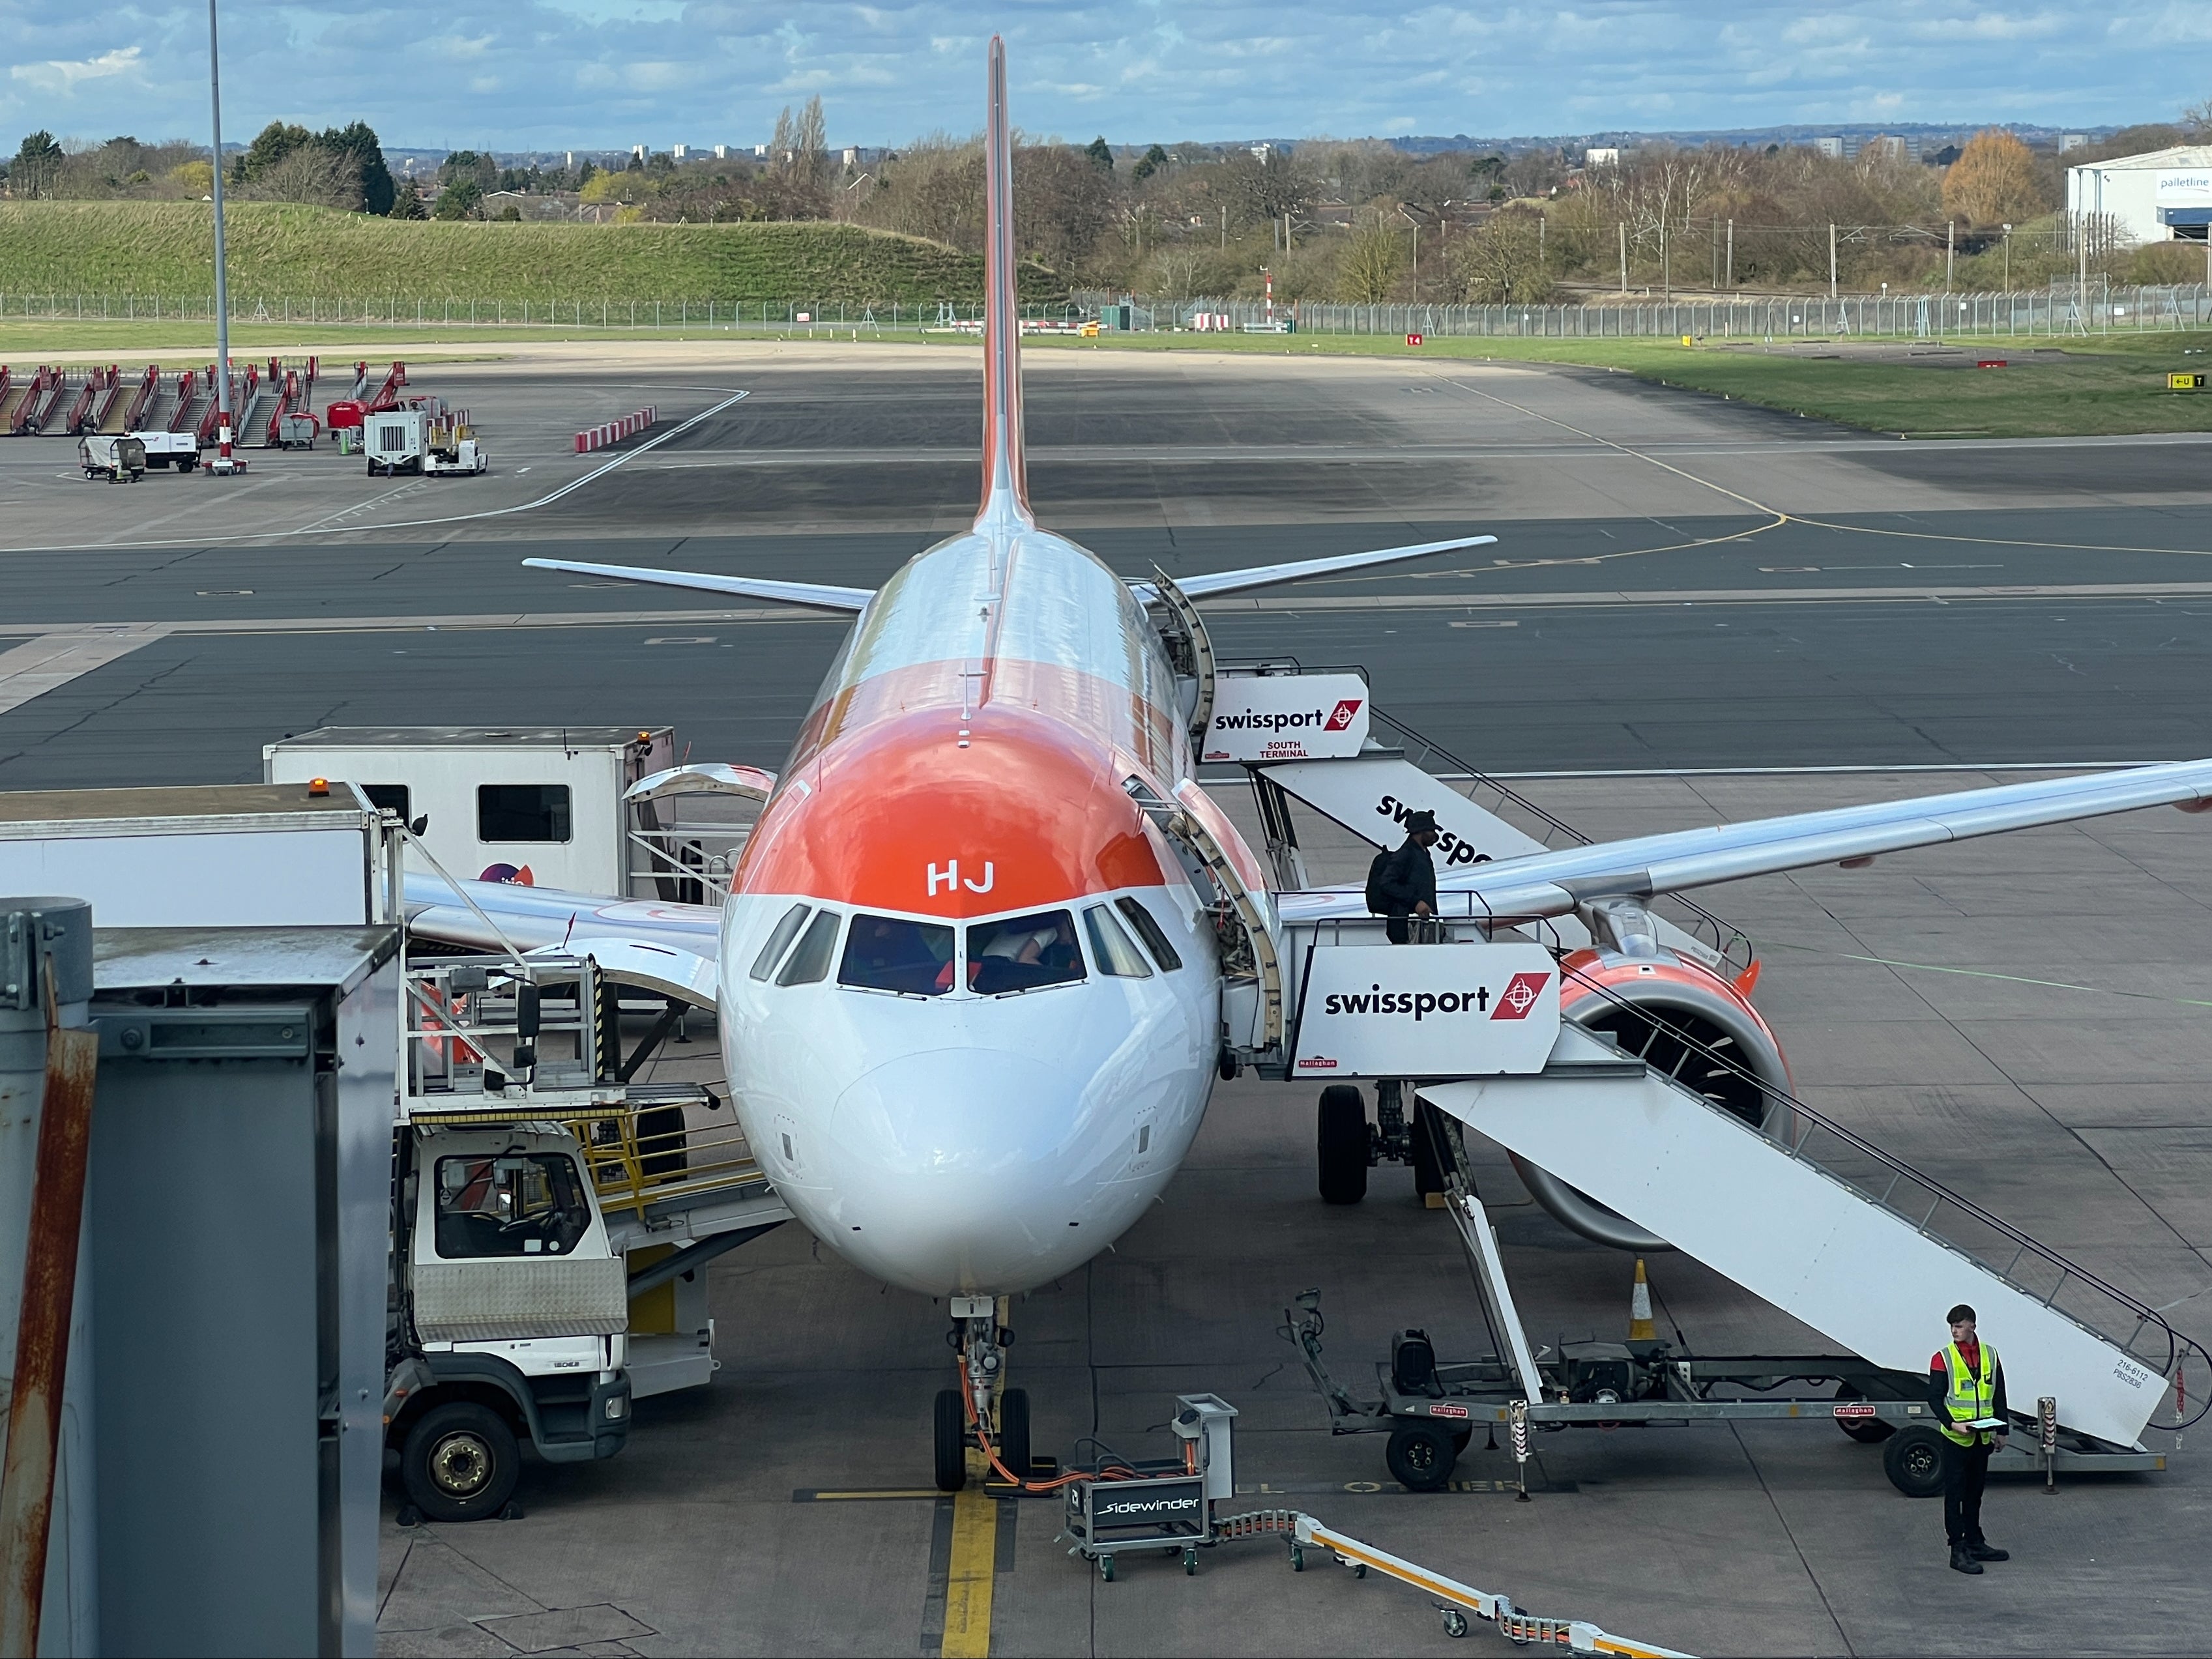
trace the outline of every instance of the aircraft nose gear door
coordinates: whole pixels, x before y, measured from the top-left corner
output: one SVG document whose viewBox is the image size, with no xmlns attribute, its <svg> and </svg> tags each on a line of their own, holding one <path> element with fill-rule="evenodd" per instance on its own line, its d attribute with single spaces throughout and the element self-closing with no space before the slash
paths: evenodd
<svg viewBox="0 0 2212 1659">
<path fill-rule="evenodd" d="M 1200 747 L 1212 719 L 1216 679 L 1215 659 L 1208 635 L 1194 604 L 1156 564 L 1153 577 L 1161 610 L 1152 618 L 1163 640 L 1172 668 L 1177 678 L 1178 704 L 1195 750 Z"/>
</svg>

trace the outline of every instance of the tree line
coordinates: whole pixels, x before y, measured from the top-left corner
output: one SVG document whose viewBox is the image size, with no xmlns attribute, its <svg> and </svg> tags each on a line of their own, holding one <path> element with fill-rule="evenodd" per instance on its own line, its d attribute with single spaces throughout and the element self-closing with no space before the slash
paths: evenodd
<svg viewBox="0 0 2212 1659">
<path fill-rule="evenodd" d="M 1161 299 L 1257 297 L 1268 285 L 1279 301 L 1540 302 L 1566 290 L 1825 287 L 1833 228 L 1836 281 L 1852 290 L 2033 284 L 2077 268 L 2076 232 L 2062 216 L 2068 166 L 2212 138 L 2212 99 L 2168 123 L 2134 127 L 2062 157 L 1994 128 L 1929 163 L 1902 143 L 1876 140 L 1846 158 L 1808 147 L 1647 144 L 1602 166 L 1562 149 L 1416 156 L 1383 141 L 1127 147 L 1020 137 L 1015 155 L 1017 243 L 1066 287 L 1135 293 Z M 455 150 L 440 166 L 434 208 L 411 179 L 394 180 L 366 123 L 322 131 L 273 122 L 227 165 L 226 188 L 242 198 L 300 201 L 403 218 L 520 218 L 497 194 L 567 195 L 614 209 L 617 222 L 838 221 L 903 234 L 972 252 L 982 247 L 985 182 L 981 139 L 939 132 L 869 158 L 830 150 L 821 99 L 781 112 L 766 156 L 678 161 L 669 153 L 633 156 L 619 169 L 504 167 L 489 153 Z M 15 197 L 201 196 L 210 183 L 204 155 L 184 143 L 70 147 L 44 131 L 27 137 L 4 174 Z M 2166 242 L 2133 250 L 2098 243 L 2093 264 L 2124 281 L 2199 279 L 2203 252 Z"/>
<path fill-rule="evenodd" d="M 240 198 L 297 202 L 380 215 L 393 213 L 398 193 L 374 129 L 359 120 L 316 133 L 303 125 L 269 123 L 246 149 L 228 159 L 224 175 L 225 191 Z M 15 156 L 0 165 L 0 183 L 18 199 L 198 199 L 211 193 L 214 173 L 204 146 L 179 139 L 149 144 L 126 135 L 94 145 L 66 145 L 43 129 L 23 138 Z"/>
</svg>

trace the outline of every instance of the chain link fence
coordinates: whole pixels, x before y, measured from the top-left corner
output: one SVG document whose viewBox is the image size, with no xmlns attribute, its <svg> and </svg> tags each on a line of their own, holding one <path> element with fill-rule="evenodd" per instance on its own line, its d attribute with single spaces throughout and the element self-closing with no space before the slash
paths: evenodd
<svg viewBox="0 0 2212 1659">
<path fill-rule="evenodd" d="M 1271 307 L 1254 301 L 1116 301 L 1093 295 L 1111 322 L 1139 331 L 1176 329 L 1232 332 L 1288 331 L 1333 335 L 1577 338 L 1826 339 L 1860 336 L 1931 339 L 1948 337 L 2060 336 L 2212 326 L 2212 289 L 2204 285 L 2113 288 L 2094 280 L 2083 290 L 2073 284 L 2005 293 L 1936 293 L 1879 296 L 1641 299 L 1570 305 L 1367 305 L 1304 301 Z"/>
<path fill-rule="evenodd" d="M 2212 325 L 2212 289 L 2204 285 L 2118 288 L 2097 280 L 2085 287 L 2056 281 L 2045 290 L 1868 296 L 1639 299 L 1568 305 L 1280 304 L 1200 298 L 1176 301 L 1079 293 L 1063 304 L 1023 306 L 1024 319 L 1057 329 L 1097 320 L 1104 332 L 1284 332 L 1374 337 L 1746 339 L 2069 336 L 2203 328 Z M 709 330 L 736 331 L 969 330 L 981 319 L 981 304 L 941 301 L 869 303 L 618 298 L 315 297 L 233 295 L 234 324 L 361 325 L 433 328 L 533 327 L 631 331 Z M 0 320 L 213 323 L 213 295 L 0 294 Z"/>
</svg>

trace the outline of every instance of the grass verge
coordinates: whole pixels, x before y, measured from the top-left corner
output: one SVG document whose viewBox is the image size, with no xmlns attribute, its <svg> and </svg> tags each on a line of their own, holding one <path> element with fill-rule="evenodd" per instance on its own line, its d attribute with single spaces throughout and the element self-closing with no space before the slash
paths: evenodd
<svg viewBox="0 0 2212 1659">
<path fill-rule="evenodd" d="M 1478 361 L 1579 365 L 1893 436 L 1926 438 L 2120 435 L 2212 430 L 2212 392 L 2168 392 L 2168 372 L 2212 372 L 2212 330 L 2050 339 L 1962 340 L 1967 365 L 1978 357 L 2014 359 L 2004 370 L 1928 366 L 1923 362 L 1788 357 L 1653 340 L 1553 340 L 1432 337 L 1416 349 L 1397 337 L 1176 334 L 1107 335 L 1094 340 L 1030 336 L 1033 351 L 1188 351 L 1294 357 L 1357 356 L 1443 363 Z M 385 326 L 234 323 L 231 333 L 234 357 L 318 350 L 331 357 L 391 356 L 398 346 L 424 362 L 495 356 L 498 346 L 521 343 L 802 340 L 930 343 L 974 351 L 974 337 L 921 333 L 912 328 L 777 332 L 714 327 L 605 330 L 568 326 L 426 327 L 405 321 Z M 101 354 L 122 362 L 157 354 L 168 368 L 206 361 L 213 353 L 209 324 L 36 321 L 0 321 L 0 359 L 24 366 L 44 353 Z M 2058 362 L 2018 362 L 2021 350 L 2057 347 L 2066 355 Z"/>
<path fill-rule="evenodd" d="M 289 296 L 359 303 L 395 294 L 409 311 L 416 299 L 574 304 L 714 297 L 720 302 L 926 303 L 981 292 L 981 258 L 920 239 L 834 223 L 585 224 L 402 221 L 295 204 L 244 202 L 226 206 L 227 255 L 233 301 L 278 309 Z M 212 286 L 212 220 L 208 209 L 194 202 L 0 202 L 0 295 L 79 295 L 187 296 L 204 307 Z M 1038 266 L 1022 268 L 1024 297 L 1048 298 L 1054 280 Z"/>
</svg>

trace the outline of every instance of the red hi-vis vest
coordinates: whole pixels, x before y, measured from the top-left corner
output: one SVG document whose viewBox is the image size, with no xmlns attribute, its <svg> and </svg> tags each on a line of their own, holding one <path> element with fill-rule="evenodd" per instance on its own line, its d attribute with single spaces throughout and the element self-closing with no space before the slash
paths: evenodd
<svg viewBox="0 0 2212 1659">
<path fill-rule="evenodd" d="M 1954 1443 L 1963 1447 L 1991 1441 L 1994 1431 L 1955 1426 L 1993 1417 L 1998 1358 L 1993 1346 L 1984 1340 L 1978 1344 L 1980 1370 L 1970 1366 L 1955 1342 L 1948 1344 L 1943 1352 L 1948 1378 L 1945 1402 L 1948 1421 L 1938 1425 L 1942 1432 Z"/>
</svg>

